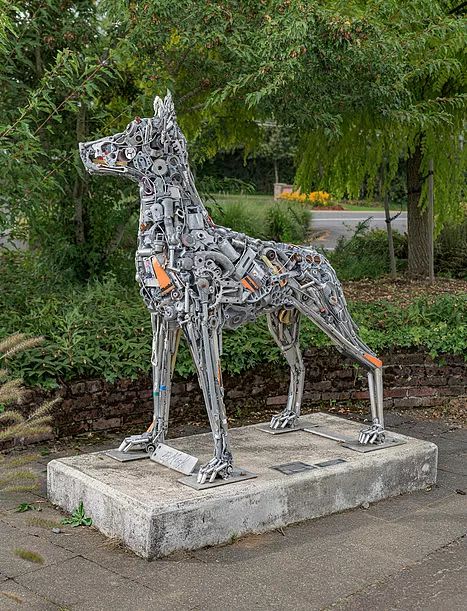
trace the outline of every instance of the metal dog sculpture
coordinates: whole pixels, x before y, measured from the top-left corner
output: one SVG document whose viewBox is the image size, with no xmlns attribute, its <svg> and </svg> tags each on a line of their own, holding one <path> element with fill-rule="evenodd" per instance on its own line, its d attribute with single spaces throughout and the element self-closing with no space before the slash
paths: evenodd
<svg viewBox="0 0 467 611">
<path fill-rule="evenodd" d="M 302 313 L 329 336 L 340 352 L 352 357 L 368 370 L 372 425 L 360 433 L 359 443 L 380 443 L 384 441 L 382 363 L 357 335 L 358 330 L 349 313 L 340 284 L 333 269 L 323 255 L 311 248 L 254 239 L 213 223 L 197 192 L 188 163 L 186 141 L 177 123 L 172 98 L 169 92 L 163 101 L 156 97 L 154 104 L 154 117 L 133 120 L 123 132 L 79 145 L 82 161 L 89 172 L 124 176 L 139 184 L 141 205 L 136 259 L 136 278 L 141 287 L 141 294 L 151 314 L 153 334 L 152 354 L 154 417 L 148 431 L 125 439 L 119 449 L 123 451 L 141 449 L 152 452 L 159 441 L 163 443 L 167 431 L 171 382 L 181 329 L 190 348 L 203 394 L 214 439 L 214 457 L 199 469 L 198 483 L 213 482 L 216 477 L 229 478 L 233 462 L 224 405 L 220 358 L 222 353 L 222 328 L 234 329 L 266 313 L 269 329 L 290 367 L 291 377 L 287 404 L 282 412 L 272 418 L 270 428 L 294 428 L 300 413 L 305 371 L 299 346 L 299 324 Z"/>
</svg>

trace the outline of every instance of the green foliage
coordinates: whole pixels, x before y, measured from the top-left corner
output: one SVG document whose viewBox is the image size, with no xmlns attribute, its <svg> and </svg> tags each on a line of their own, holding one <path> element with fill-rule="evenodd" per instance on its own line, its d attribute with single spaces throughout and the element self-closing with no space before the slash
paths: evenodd
<svg viewBox="0 0 467 611">
<path fill-rule="evenodd" d="M 81 500 L 78 506 L 72 513 L 70 518 L 63 519 L 61 523 L 65 525 L 71 525 L 72 527 L 85 526 L 92 526 L 92 518 L 86 516 L 83 504 Z"/>
<path fill-rule="evenodd" d="M 292 202 L 276 202 L 271 198 L 267 198 L 263 196 L 246 196 L 214 196 L 217 206 L 211 209 L 211 216 L 216 223 L 257 238 L 283 242 L 304 243 L 311 220 L 311 211 L 300 203 Z"/>
<path fill-rule="evenodd" d="M 10 359 L 9 368 L 13 376 L 21 376 L 27 384 L 49 388 L 81 378 L 99 378 L 111 381 L 124 378 L 136 378 L 150 373 L 151 328 L 149 315 L 136 287 L 122 286 L 112 277 L 90 283 L 86 287 L 43 285 L 34 295 L 34 288 L 41 286 L 34 277 L 28 276 L 27 266 L 21 275 L 24 286 L 22 292 L 5 294 L 1 286 L 0 337 L 6 336 L 20 324 L 25 333 L 45 336 L 43 344 Z M 360 325 L 363 339 L 376 351 L 399 347 L 425 347 L 434 354 L 446 353 L 467 354 L 467 305 L 465 296 L 452 296 L 446 295 L 429 301 L 419 300 L 406 309 L 384 302 L 369 304 L 351 303 L 350 307 L 356 322 Z M 239 373 L 262 363 L 281 362 L 282 356 L 272 340 L 263 316 L 254 324 L 224 334 L 223 369 L 230 373 Z M 303 321 L 302 346 L 329 346 L 329 340 L 310 322 Z M 182 339 L 176 367 L 177 374 L 187 376 L 194 373 L 194 367 L 186 345 Z"/>
<path fill-rule="evenodd" d="M 451 277 L 467 279 L 467 214 L 462 223 L 451 223 L 445 226 L 439 235 L 435 243 L 435 268 L 437 273 Z"/>
<path fill-rule="evenodd" d="M 311 216 L 311 212 L 303 205 L 299 203 L 285 202 L 278 202 L 269 208 L 267 215 L 267 219 L 268 237 L 279 242 L 290 242 L 299 244 L 304 242 L 310 226 Z"/>
<path fill-rule="evenodd" d="M 463 132 L 467 99 L 465 75 L 467 69 L 465 49 L 466 23 L 461 12 L 450 12 L 446 2 L 421 0 L 398 3 L 388 0 L 384 2 L 368 2 L 364 4 L 372 7 L 372 17 L 381 27 L 385 36 L 396 35 L 393 58 L 398 67 L 403 96 L 403 104 L 377 112 L 370 112 L 367 103 L 353 110 L 344 105 L 338 129 L 333 132 L 311 128 L 303 139 L 296 181 L 304 189 L 310 189 L 319 178 L 320 185 L 338 197 L 347 194 L 352 197 L 358 196 L 362 184 L 366 183 L 370 193 L 375 190 L 383 178 L 383 189 L 391 188 L 400 162 L 413 156 L 416 149 L 421 146 L 422 158 L 419 174 L 421 186 L 419 205 L 425 208 L 427 201 L 427 178 L 429 159 L 434 161 L 434 188 L 436 232 L 440 231 L 445 222 L 459 219 L 464 188 L 467 157 L 459 145 L 459 137 Z M 380 176 L 382 166 L 388 167 L 384 177 Z"/>
<path fill-rule="evenodd" d="M 29 511 L 41 511 L 41 507 L 36 507 L 33 503 L 23 502 L 16 507 L 15 512 L 21 513 Z"/>
<path fill-rule="evenodd" d="M 332 264 L 341 280 L 358 280 L 366 278 L 376 278 L 389 274 L 389 260 L 387 240 L 387 233 L 383 230 L 368 230 L 368 224 L 363 222 L 357 228 L 354 234 L 349 238 L 341 237 L 334 251 L 327 252 L 326 256 Z M 461 223 L 451 223 L 445 226 L 435 241 L 435 274 L 456 278 L 467 278 L 467 220 Z M 395 231 L 393 237 L 397 268 L 400 272 L 406 268 L 407 260 L 407 236 Z"/>
<path fill-rule="evenodd" d="M 211 176 L 207 175 L 198 181 L 198 190 L 202 193 L 212 193 L 235 194 L 253 194 L 255 191 L 255 187 L 252 183 L 236 178 Z"/>
<path fill-rule="evenodd" d="M 385 230 L 368 230 L 368 223 L 362 221 L 357 228 L 353 236 L 349 238 L 341 237 L 338 242 L 334 251 L 325 254 L 335 269 L 338 276 L 341 280 L 357 280 L 365 278 L 376 278 L 389 273 L 389 261 L 387 235 Z M 396 263 L 399 270 L 404 269 L 407 261 L 407 237 L 395 231 L 393 237 Z"/>
<path fill-rule="evenodd" d="M 215 223 L 235 230 L 239 232 L 244 233 L 253 237 L 264 238 L 265 232 L 265 226 L 264 219 L 257 217 L 249 211 L 247 206 L 241 201 L 236 202 L 234 201 L 226 206 L 222 206 L 217 210 L 213 211 L 212 217 Z"/>
</svg>

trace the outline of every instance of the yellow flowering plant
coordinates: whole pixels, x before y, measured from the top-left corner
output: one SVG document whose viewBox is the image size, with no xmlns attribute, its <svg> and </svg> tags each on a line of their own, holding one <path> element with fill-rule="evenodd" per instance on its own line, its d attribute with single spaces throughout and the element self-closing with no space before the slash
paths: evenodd
<svg viewBox="0 0 467 611">
<path fill-rule="evenodd" d="M 294 201 L 303 203 L 310 202 L 316 206 L 327 206 L 331 205 L 331 198 L 329 193 L 325 191 L 316 191 L 308 193 L 302 193 L 299 191 L 294 191 L 290 192 L 285 192 L 281 194 L 280 199 L 290 201 Z"/>
</svg>

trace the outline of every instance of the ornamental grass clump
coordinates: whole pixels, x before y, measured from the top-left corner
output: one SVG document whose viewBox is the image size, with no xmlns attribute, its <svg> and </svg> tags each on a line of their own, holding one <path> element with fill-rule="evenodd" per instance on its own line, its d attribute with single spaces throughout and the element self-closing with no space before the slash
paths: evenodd
<svg viewBox="0 0 467 611">
<path fill-rule="evenodd" d="M 0 370 L 0 445 L 13 446 L 31 441 L 40 436 L 51 432 L 52 409 L 60 399 L 56 398 L 44 402 L 33 410 L 27 417 L 16 408 L 24 400 L 26 391 L 20 378 L 10 378 L 8 370 L 5 366 L 9 359 L 19 353 L 35 347 L 42 343 L 43 338 L 39 337 L 28 338 L 24 333 L 16 333 L 0 340 L 0 362 L 3 366 Z M 37 458 L 33 455 L 22 456 L 18 455 L 13 457 L 0 454 L 1 475 L 0 480 L 0 490 L 15 492 L 34 489 L 38 483 L 38 475 L 26 466 Z"/>
</svg>

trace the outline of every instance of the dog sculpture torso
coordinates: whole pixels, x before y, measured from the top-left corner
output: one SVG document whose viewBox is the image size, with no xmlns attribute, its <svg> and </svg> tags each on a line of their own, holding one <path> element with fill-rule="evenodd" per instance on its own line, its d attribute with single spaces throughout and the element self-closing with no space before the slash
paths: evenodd
<svg viewBox="0 0 467 611">
<path fill-rule="evenodd" d="M 230 450 L 221 376 L 222 328 L 234 329 L 266 313 L 270 331 L 290 366 L 291 376 L 287 406 L 271 420 L 271 428 L 295 427 L 300 412 L 305 372 L 299 346 L 299 321 L 302 313 L 327 334 L 340 351 L 351 356 L 367 368 L 373 425 L 360 434 L 360 443 L 378 443 L 384 440 L 381 362 L 356 334 L 358 330 L 350 316 L 340 284 L 333 269 L 324 257 L 313 249 L 259 240 L 213 224 L 196 190 L 189 166 L 185 139 L 177 124 L 172 98 L 169 93 L 163 102 L 157 97 L 154 104 L 155 116 L 147 119 L 136 118 L 122 133 L 79 145 L 81 156 L 88 171 L 123 175 L 139 183 L 141 203 L 137 251 L 135 261 L 142 296 L 151 314 L 153 333 L 152 365 L 153 371 L 154 417 L 148 432 L 125 439 L 121 446 L 122 451 L 144 448 L 151 453 L 158 442 L 164 441 L 168 423 L 171 381 L 181 329 L 184 333 L 196 366 L 214 438 L 214 458 L 199 469 L 198 482 L 213 481 L 217 476 L 228 478 L 232 472 L 232 454 Z"/>
</svg>

